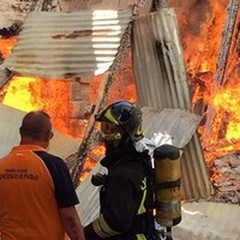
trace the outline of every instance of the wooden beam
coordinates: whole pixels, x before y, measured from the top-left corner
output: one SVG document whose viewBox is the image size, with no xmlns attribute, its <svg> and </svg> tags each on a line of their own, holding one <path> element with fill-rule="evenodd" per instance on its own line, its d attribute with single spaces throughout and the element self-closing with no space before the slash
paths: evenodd
<svg viewBox="0 0 240 240">
<path fill-rule="evenodd" d="M 14 75 L 13 72 L 12 73 L 9 69 L 5 68 L 0 74 L 0 90 L 4 89 L 3 88 L 8 82 L 12 77 Z"/>
<path fill-rule="evenodd" d="M 229 54 L 233 37 L 234 30 L 236 25 L 240 2 L 239 0 L 230 0 L 230 1 L 227 8 L 227 15 L 224 29 L 220 50 L 221 48 L 221 51 L 218 58 L 217 67 L 216 80 L 216 84 L 219 86 L 224 85 L 225 80 L 224 79 L 225 74 L 227 66 Z"/>
<path fill-rule="evenodd" d="M 216 78 L 212 85 L 211 93 L 214 94 L 219 87 L 225 84 L 225 79 L 224 79 L 227 68 L 228 61 L 231 47 L 232 42 L 233 44 L 233 39 L 234 31 L 236 27 L 237 23 L 237 17 L 239 14 L 240 1 L 238 0 L 230 0 L 230 1 L 227 8 L 227 13 L 224 30 L 223 33 L 222 43 L 220 49 L 220 53 L 218 58 L 217 67 Z M 212 127 L 215 117 L 216 119 L 216 114 L 217 114 L 215 110 L 212 106 L 210 106 L 207 111 L 205 126 L 204 134 L 203 137 L 209 136 L 211 135 Z M 224 120 L 225 115 L 221 114 L 222 118 L 222 122 L 221 126 L 227 124 L 225 124 L 226 120 Z M 218 135 L 222 137 L 222 134 Z"/>
</svg>

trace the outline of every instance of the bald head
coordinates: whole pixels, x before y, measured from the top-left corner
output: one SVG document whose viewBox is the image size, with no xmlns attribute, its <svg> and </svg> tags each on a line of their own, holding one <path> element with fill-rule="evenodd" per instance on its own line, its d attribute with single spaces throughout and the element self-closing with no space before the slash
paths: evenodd
<svg viewBox="0 0 240 240">
<path fill-rule="evenodd" d="M 25 139 L 31 139 L 31 141 L 48 141 L 49 143 L 52 126 L 50 118 L 48 114 L 42 111 L 34 111 L 27 113 L 23 119 L 22 124 L 20 128 L 20 133 L 22 140 L 23 142 L 24 140 Z"/>
</svg>

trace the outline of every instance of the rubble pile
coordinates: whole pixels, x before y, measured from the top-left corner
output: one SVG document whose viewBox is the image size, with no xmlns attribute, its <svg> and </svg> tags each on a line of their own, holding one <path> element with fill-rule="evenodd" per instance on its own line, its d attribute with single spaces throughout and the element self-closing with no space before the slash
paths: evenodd
<svg viewBox="0 0 240 240">
<path fill-rule="evenodd" d="M 228 155 L 220 159 L 216 159 L 213 164 L 212 170 L 216 173 L 217 177 L 213 180 L 213 184 L 215 191 L 215 193 L 213 197 L 215 202 L 229 203 L 234 204 L 240 204 L 240 153 L 234 153 L 236 154 Z"/>
</svg>

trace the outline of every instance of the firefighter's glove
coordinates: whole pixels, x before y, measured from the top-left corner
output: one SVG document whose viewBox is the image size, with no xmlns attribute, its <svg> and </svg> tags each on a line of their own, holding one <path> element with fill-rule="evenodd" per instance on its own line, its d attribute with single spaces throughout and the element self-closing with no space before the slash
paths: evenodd
<svg viewBox="0 0 240 240">
<path fill-rule="evenodd" d="M 91 183 L 95 186 L 100 186 L 104 184 L 105 180 L 107 175 L 105 174 L 98 173 L 93 175 L 92 174 Z"/>
</svg>

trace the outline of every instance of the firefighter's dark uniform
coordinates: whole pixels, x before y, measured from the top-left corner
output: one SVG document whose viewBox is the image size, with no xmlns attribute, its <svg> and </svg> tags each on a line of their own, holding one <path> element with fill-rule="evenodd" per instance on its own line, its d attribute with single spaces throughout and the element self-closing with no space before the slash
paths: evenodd
<svg viewBox="0 0 240 240">
<path fill-rule="evenodd" d="M 101 160 L 101 164 L 108 169 L 108 174 L 105 179 L 100 192 L 100 216 L 84 229 L 86 240 L 99 240 L 104 238 L 114 240 L 143 240 L 148 239 L 147 234 L 148 228 L 147 224 L 149 223 L 146 212 L 147 186 L 147 164 L 150 160 L 148 155 L 145 153 L 138 153 L 131 144 L 124 147 L 113 155 L 105 157 Z"/>
</svg>

